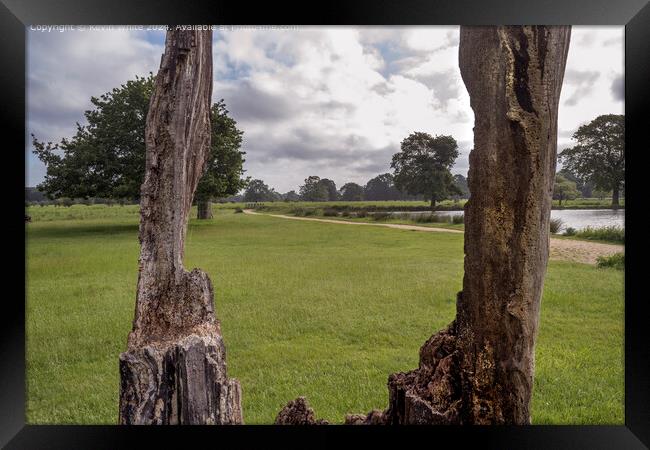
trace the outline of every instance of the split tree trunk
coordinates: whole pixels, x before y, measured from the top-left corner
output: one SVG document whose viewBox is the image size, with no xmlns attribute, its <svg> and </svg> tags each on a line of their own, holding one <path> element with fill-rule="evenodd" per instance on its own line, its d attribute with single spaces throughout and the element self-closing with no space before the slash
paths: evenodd
<svg viewBox="0 0 650 450">
<path fill-rule="evenodd" d="M 150 104 L 146 125 L 146 171 L 141 191 L 140 254 L 136 305 L 132 331 L 128 337 L 128 350 L 120 355 L 120 389 L 119 422 L 125 424 L 242 424 L 239 382 L 227 378 L 224 342 L 213 309 L 213 288 L 207 274 L 197 269 L 187 272 L 183 266 L 184 242 L 193 194 L 203 173 L 210 146 L 210 105 L 212 89 L 212 33 L 208 31 L 174 31 L 167 31 L 165 48 Z"/>
<path fill-rule="evenodd" d="M 461 27 L 460 46 L 460 68 L 475 116 L 474 147 L 470 154 L 469 187 L 471 196 L 465 207 L 465 272 L 462 291 L 458 294 L 456 319 L 444 330 L 434 335 L 421 347 L 419 368 L 410 372 L 393 374 L 389 378 L 389 407 L 374 423 L 399 424 L 529 424 L 534 370 L 534 353 L 543 283 L 549 251 L 549 223 L 556 162 L 557 113 L 570 36 L 570 26 L 518 26 L 514 27 Z M 372 423 L 373 413 L 366 416 L 351 416 L 347 423 Z"/>
<path fill-rule="evenodd" d="M 213 219 L 212 206 L 212 202 L 209 200 L 202 200 L 197 202 L 197 218 L 202 220 L 209 219 Z"/>
<path fill-rule="evenodd" d="M 465 207 L 465 272 L 462 292 L 458 295 L 456 320 L 445 330 L 435 335 L 420 349 L 420 368 L 407 374 L 394 374 L 389 378 L 390 402 L 387 421 L 393 423 L 530 424 L 530 402 L 533 388 L 534 354 L 542 290 L 549 250 L 549 224 L 554 177 L 556 165 L 557 113 L 570 36 L 570 26 L 517 26 L 513 27 L 461 27 L 459 59 L 461 74 L 468 90 L 475 116 L 474 148 L 470 154 L 469 185 L 471 196 Z"/>
</svg>

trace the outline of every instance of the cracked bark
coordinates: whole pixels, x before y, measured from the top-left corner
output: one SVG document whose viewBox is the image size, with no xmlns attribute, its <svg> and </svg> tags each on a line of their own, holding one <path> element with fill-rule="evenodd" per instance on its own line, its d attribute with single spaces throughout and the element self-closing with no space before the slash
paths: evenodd
<svg viewBox="0 0 650 450">
<path fill-rule="evenodd" d="M 192 199 L 210 152 L 210 105 L 212 90 L 212 31 L 188 31 L 175 30 L 167 32 L 165 47 L 150 104 L 145 133 L 146 145 L 146 171 L 141 191 L 140 252 L 137 294 L 133 327 L 128 337 L 128 350 L 120 355 L 120 387 L 119 424 L 242 424 L 240 400 L 241 390 L 238 381 L 227 378 L 224 346 L 219 323 L 213 310 L 213 287 L 207 275 L 197 268 L 188 273 L 183 266 L 184 244 Z"/>
<path fill-rule="evenodd" d="M 468 91 L 475 116 L 474 149 L 471 153 L 468 180 L 471 196 L 465 207 L 465 272 L 462 291 L 458 294 L 456 319 L 448 328 L 432 336 L 421 348 L 419 369 L 406 373 L 393 374 L 389 379 L 390 402 L 386 415 L 388 423 L 399 424 L 421 423 L 438 424 L 529 424 L 534 371 L 534 351 L 539 319 L 540 304 L 549 248 L 549 224 L 553 183 L 556 165 L 557 113 L 570 37 L 570 26 L 514 26 L 510 27 L 461 27 L 459 58 L 461 74 Z"/>
<path fill-rule="evenodd" d="M 458 294 L 456 319 L 445 329 L 435 334 L 421 347 L 419 367 L 413 371 L 389 375 L 389 406 L 381 413 L 374 411 L 367 415 L 347 415 L 346 424 L 529 424 L 534 371 L 534 353 L 543 284 L 549 249 L 549 225 L 552 191 L 556 165 L 557 113 L 570 37 L 570 26 L 462 27 L 460 32 L 459 65 L 475 116 L 474 148 L 470 154 L 468 180 L 471 196 L 465 207 L 465 249 L 463 291 Z"/>
</svg>

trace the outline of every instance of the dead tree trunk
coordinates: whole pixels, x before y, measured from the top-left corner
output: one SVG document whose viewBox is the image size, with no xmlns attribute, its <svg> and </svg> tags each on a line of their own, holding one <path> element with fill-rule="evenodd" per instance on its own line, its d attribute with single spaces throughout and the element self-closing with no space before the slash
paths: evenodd
<svg viewBox="0 0 650 450">
<path fill-rule="evenodd" d="M 390 400 L 387 423 L 496 424 L 530 424 L 530 403 L 533 385 L 534 353 L 543 283 L 548 258 L 550 209 L 556 163 L 557 113 L 570 35 L 570 27 L 517 26 L 513 27 L 461 27 L 459 62 L 462 76 L 468 90 L 475 116 L 474 149 L 470 154 L 469 185 L 471 196 L 465 207 L 465 272 L 462 292 L 458 294 L 456 319 L 447 329 L 429 338 L 420 351 L 420 367 L 412 372 L 392 375 L 389 379 Z"/>
<path fill-rule="evenodd" d="M 474 148 L 470 154 L 469 185 L 471 196 L 465 207 L 465 272 L 462 292 L 458 294 L 456 319 L 444 330 L 434 335 L 421 347 L 419 368 L 410 372 L 393 374 L 389 378 L 389 406 L 380 419 L 374 414 L 374 423 L 399 424 L 529 424 L 534 370 L 534 352 L 543 283 L 548 258 L 550 209 L 556 163 L 557 113 L 570 36 L 570 26 L 518 26 L 514 27 L 461 27 L 460 48 L 460 68 L 475 116 Z M 369 416 L 351 416 L 349 423 L 373 423 Z"/>
<path fill-rule="evenodd" d="M 203 172 L 210 146 L 210 105 L 212 90 L 212 33 L 208 31 L 188 31 L 175 30 L 167 32 L 165 48 L 150 104 L 146 125 L 146 170 L 141 192 L 140 252 L 138 285 L 133 329 L 128 337 L 128 350 L 120 355 L 120 389 L 119 422 L 125 424 L 242 424 L 239 382 L 226 376 L 225 350 L 219 324 L 213 309 L 213 289 L 207 274 L 197 269 L 187 272 L 183 266 L 184 244 L 188 218 L 195 189 Z"/>
<path fill-rule="evenodd" d="M 197 219 L 203 219 L 201 220 L 209 219 L 213 218 L 212 208 L 212 204 L 211 200 L 198 200 L 197 203 Z"/>
</svg>

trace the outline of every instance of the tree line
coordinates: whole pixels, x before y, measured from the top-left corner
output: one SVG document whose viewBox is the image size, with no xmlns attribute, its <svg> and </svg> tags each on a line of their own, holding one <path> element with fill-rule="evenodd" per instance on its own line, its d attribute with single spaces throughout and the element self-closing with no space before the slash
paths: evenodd
<svg viewBox="0 0 650 450">
<path fill-rule="evenodd" d="M 211 150 L 206 168 L 195 194 L 199 218 L 211 218 L 211 202 L 218 199 L 252 202 L 277 201 L 336 201 L 427 200 L 435 210 L 436 202 L 447 199 L 469 198 L 468 181 L 462 174 L 452 175 L 451 170 L 458 155 L 458 146 L 453 136 L 413 132 L 402 141 L 398 152 L 393 155 L 390 165 L 392 173 L 379 174 L 363 185 L 348 181 L 339 189 L 331 179 L 310 175 L 299 188 L 285 193 L 278 193 L 261 180 L 244 177 L 245 152 L 241 150 L 243 135 L 221 99 L 211 107 Z M 85 111 L 86 125 L 76 124 L 76 133 L 70 138 L 63 138 L 59 143 L 43 142 L 32 134 L 33 151 L 46 167 L 45 179 L 36 189 L 56 204 L 71 205 L 74 199 L 86 203 L 134 203 L 138 201 L 145 168 L 145 126 L 155 75 L 137 77 L 98 97 L 91 97 L 93 109 Z M 624 115 L 603 115 L 580 127 L 572 137 L 578 144 L 558 154 L 564 168 L 557 174 L 553 197 L 562 201 L 578 197 L 606 197 L 611 193 L 613 207 L 618 207 L 620 195 L 624 192 Z M 35 191 L 26 191 L 26 201 L 46 202 Z"/>
<path fill-rule="evenodd" d="M 316 176 L 310 176 L 304 180 L 304 184 L 300 186 L 298 192 L 291 190 L 285 193 L 279 193 L 259 179 L 250 181 L 242 196 L 232 198 L 246 202 L 295 201 L 375 201 L 398 200 L 424 200 L 423 194 L 412 195 L 402 191 L 397 188 L 393 174 L 389 173 L 383 173 L 371 179 L 364 185 L 352 182 L 345 183 L 338 190 L 334 181 Z M 454 198 L 469 198 L 469 191 L 467 185 L 467 179 L 463 175 L 457 174 L 452 177 L 454 182 L 460 193 Z"/>
</svg>

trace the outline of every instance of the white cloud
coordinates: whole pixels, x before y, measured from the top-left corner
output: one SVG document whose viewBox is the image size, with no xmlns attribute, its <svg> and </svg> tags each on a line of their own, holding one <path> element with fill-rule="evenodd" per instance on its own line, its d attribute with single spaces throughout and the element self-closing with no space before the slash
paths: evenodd
<svg viewBox="0 0 650 450">
<path fill-rule="evenodd" d="M 401 140 L 414 131 L 453 135 L 458 140 L 461 153 L 453 172 L 464 174 L 468 168 L 467 157 L 473 138 L 473 114 L 458 67 L 458 27 L 306 27 L 296 30 L 233 29 L 215 33 L 213 100 L 223 98 L 243 132 L 247 174 L 261 179 L 282 192 L 297 188 L 308 175 L 332 178 L 339 186 L 349 181 L 364 183 L 370 178 L 389 169 L 391 155 L 398 151 Z M 157 71 L 162 51 L 162 37 L 123 31 L 46 34 L 29 33 L 29 129 L 43 139 L 57 140 L 74 132 L 74 121 L 82 119 L 91 95 L 99 95 L 135 76 Z M 623 69 L 622 27 L 574 27 L 560 109 L 560 146 L 566 145 L 573 130 L 599 114 L 623 112 L 623 101 L 616 95 Z M 32 185 L 40 181 L 38 164 L 31 164 L 28 182 Z"/>
<path fill-rule="evenodd" d="M 164 46 L 153 44 L 145 39 L 145 33 L 124 30 L 105 30 L 101 31 L 37 32 L 32 31 L 27 33 L 28 40 L 27 71 L 28 131 L 35 134 L 40 140 L 58 142 L 63 137 L 71 137 L 76 129 L 76 122 L 84 122 L 84 111 L 91 108 L 90 97 L 100 95 L 135 77 L 157 71 Z M 42 181 L 45 171 L 44 165 L 31 154 L 31 145 L 28 146 L 26 185 L 32 186 Z"/>
<path fill-rule="evenodd" d="M 623 45 L 624 27 L 613 26 L 595 27 L 573 26 L 564 83 L 562 90 L 558 119 L 558 149 L 573 145 L 570 137 L 580 125 L 587 123 L 602 114 L 624 114 L 624 98 L 612 96 L 612 82 L 618 77 L 622 77 L 624 73 Z"/>
</svg>

